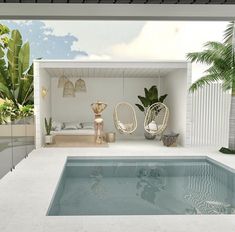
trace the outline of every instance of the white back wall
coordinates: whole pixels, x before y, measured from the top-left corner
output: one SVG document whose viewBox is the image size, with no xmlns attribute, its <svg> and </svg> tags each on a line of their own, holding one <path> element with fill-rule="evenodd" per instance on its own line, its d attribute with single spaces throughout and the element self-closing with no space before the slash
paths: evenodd
<svg viewBox="0 0 235 232">
<path fill-rule="evenodd" d="M 186 141 L 186 130 L 187 100 L 188 96 L 187 79 L 187 70 L 185 69 L 178 69 L 180 70 L 176 70 L 173 72 L 169 73 L 166 77 L 162 78 L 162 90 L 166 92 L 168 96 L 165 103 L 168 106 L 169 110 L 169 120 L 167 130 L 169 132 L 171 132 L 180 133 L 179 142 L 181 145 L 185 145 Z"/>
<path fill-rule="evenodd" d="M 143 127 L 144 115 L 135 105 L 135 103 L 139 103 L 137 96 L 140 95 L 144 95 L 144 87 L 150 88 L 153 85 L 157 85 L 160 91 L 161 86 L 160 81 L 161 78 L 131 78 L 125 77 L 123 82 L 123 78 L 84 78 L 87 88 L 87 92 L 82 92 L 76 93 L 76 98 L 63 98 L 63 89 L 57 88 L 58 78 L 56 77 L 51 79 L 51 106 L 52 118 L 57 121 L 63 122 L 74 121 L 93 121 L 94 117 L 93 113 L 91 109 L 90 104 L 99 100 L 104 102 L 108 104 L 108 106 L 103 113 L 104 122 L 105 126 L 105 131 L 116 131 L 113 122 L 113 114 L 114 108 L 117 103 L 121 101 L 126 101 L 130 103 L 135 107 L 137 116 L 138 123 L 138 127 L 136 131 L 132 136 L 138 137 L 141 136 L 143 137 L 144 131 Z M 70 78 L 74 84 L 77 78 Z"/>
</svg>

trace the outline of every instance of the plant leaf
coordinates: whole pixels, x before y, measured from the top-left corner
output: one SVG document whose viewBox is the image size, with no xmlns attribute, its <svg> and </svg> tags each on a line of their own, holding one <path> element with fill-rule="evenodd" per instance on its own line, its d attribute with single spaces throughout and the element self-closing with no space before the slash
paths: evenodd
<svg viewBox="0 0 235 232">
<path fill-rule="evenodd" d="M 135 104 L 139 109 L 140 111 L 144 112 L 145 110 L 143 106 L 139 104 Z"/>
<path fill-rule="evenodd" d="M 150 95 L 149 93 L 149 100 L 152 101 L 158 101 L 158 92 L 157 85 L 156 87 L 155 85 L 151 87 L 149 91 Z"/>
<path fill-rule="evenodd" d="M 140 100 L 144 107 L 148 107 L 150 105 L 150 101 L 146 98 L 141 96 L 138 96 L 139 100 Z"/>
<path fill-rule="evenodd" d="M 148 98 L 149 98 L 149 92 L 146 87 L 145 89 L 144 87 L 145 97 Z"/>
<path fill-rule="evenodd" d="M 169 94 L 167 94 L 160 96 L 159 101 L 159 102 L 163 103 L 166 98 L 168 95 Z"/>
<path fill-rule="evenodd" d="M 26 72 L 26 71 L 29 67 L 29 61 L 30 49 L 29 44 L 28 42 L 24 44 L 21 48 L 19 54 L 19 72 L 21 75 L 22 77 L 22 74 Z"/>
</svg>

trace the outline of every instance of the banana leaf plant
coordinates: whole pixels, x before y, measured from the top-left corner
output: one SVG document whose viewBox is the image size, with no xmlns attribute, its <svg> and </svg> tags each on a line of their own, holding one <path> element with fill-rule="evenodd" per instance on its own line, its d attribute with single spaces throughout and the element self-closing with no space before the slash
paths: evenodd
<svg viewBox="0 0 235 232">
<path fill-rule="evenodd" d="M 28 42 L 23 43 L 22 36 L 18 30 L 12 30 L 11 36 L 8 28 L 0 24 L 0 96 L 5 99 L 6 98 L 12 101 L 17 109 L 19 106 L 29 105 L 33 104 L 33 64 L 30 64 L 30 47 Z"/>
<path fill-rule="evenodd" d="M 165 94 L 159 97 L 158 94 L 158 90 L 156 85 L 153 86 L 149 88 L 150 89 L 144 88 L 145 96 L 140 96 L 139 94 L 138 99 L 140 100 L 141 104 L 135 104 L 139 109 L 140 111 L 144 112 L 145 115 L 149 106 L 150 107 L 153 104 L 159 102 L 163 103 L 166 98 L 168 94 Z M 157 113 L 162 109 L 159 109 L 156 113 Z"/>
</svg>

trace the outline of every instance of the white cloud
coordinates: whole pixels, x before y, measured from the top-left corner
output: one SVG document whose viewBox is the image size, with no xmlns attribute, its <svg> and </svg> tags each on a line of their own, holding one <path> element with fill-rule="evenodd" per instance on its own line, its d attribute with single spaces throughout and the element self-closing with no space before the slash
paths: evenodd
<svg viewBox="0 0 235 232">
<path fill-rule="evenodd" d="M 7 20 L 8 22 L 12 22 L 16 23 L 16 24 L 21 26 L 24 25 L 32 25 L 33 21 L 31 20 Z"/>
<path fill-rule="evenodd" d="M 185 60 L 186 53 L 193 51 L 197 51 L 201 49 L 204 43 L 209 40 L 222 40 L 223 30 L 225 29 L 227 22 L 176 22 L 157 21 L 155 22 L 147 22 L 142 29 L 137 37 L 127 43 L 120 43 L 115 45 L 110 48 L 109 52 L 113 57 L 134 59 L 140 59 L 181 60 Z"/>
<path fill-rule="evenodd" d="M 126 42 L 137 36 L 145 22 L 141 21 L 76 21 L 48 21 L 44 21 L 46 28 L 50 28 L 53 30 L 46 33 L 52 34 L 58 36 L 65 36 L 69 34 L 79 39 L 75 42 L 72 47 L 73 50 L 80 50 L 85 51 L 89 54 L 98 54 L 107 53 L 106 49 L 111 46 L 118 43 L 122 42 Z"/>
<path fill-rule="evenodd" d="M 113 46 L 109 49 L 108 54 L 112 59 L 127 60 L 186 60 L 186 55 L 188 52 L 199 51 L 203 48 L 203 44 L 208 41 L 213 40 L 218 41 L 222 41 L 224 28 L 225 29 L 228 22 L 186 22 L 156 21 L 154 22 L 147 22 L 143 27 L 137 37 L 127 43 L 120 43 Z M 201 64 L 193 64 L 192 81 L 198 79 L 203 73 L 206 67 Z"/>
<path fill-rule="evenodd" d="M 79 56 L 74 59 L 85 61 L 105 61 L 112 60 L 112 58 L 108 55 L 100 55 L 92 54 L 88 56 L 82 56 L 84 57 Z"/>
</svg>

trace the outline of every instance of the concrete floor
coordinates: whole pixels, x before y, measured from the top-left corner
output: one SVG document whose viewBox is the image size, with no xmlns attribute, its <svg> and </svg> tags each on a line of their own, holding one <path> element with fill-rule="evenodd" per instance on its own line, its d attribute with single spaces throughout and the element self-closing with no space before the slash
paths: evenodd
<svg viewBox="0 0 235 232">
<path fill-rule="evenodd" d="M 235 232 L 235 215 L 198 215 L 132 216 L 57 216 L 47 217 L 46 213 L 62 171 L 67 156 L 185 156 L 207 156 L 235 170 L 235 156 L 221 154 L 214 149 L 206 149 L 180 148 L 182 147 L 170 148 L 164 147 L 155 141 L 143 141 L 125 141 L 112 144 L 106 148 L 44 148 L 33 151 L 28 158 L 22 161 L 13 172 L 7 174 L 4 178 L 0 180 L 0 232 L 57 232 L 119 232 L 178 232 Z"/>
</svg>

